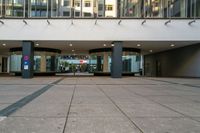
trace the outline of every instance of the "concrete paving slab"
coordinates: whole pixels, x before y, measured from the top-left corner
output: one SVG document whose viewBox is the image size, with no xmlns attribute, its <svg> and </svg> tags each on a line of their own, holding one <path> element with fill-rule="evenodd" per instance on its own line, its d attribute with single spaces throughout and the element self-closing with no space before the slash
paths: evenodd
<svg viewBox="0 0 200 133">
<path fill-rule="evenodd" d="M 0 104 L 0 110 L 4 109 L 5 108 L 11 104 Z"/>
<path fill-rule="evenodd" d="M 74 87 L 74 86 L 69 85 L 71 86 L 58 85 L 54 85 L 54 86 L 50 88 L 47 92 L 44 93 L 40 96 L 32 101 L 32 103 L 43 103 L 44 105 L 49 104 L 56 104 L 60 103 L 65 104 L 69 104 L 70 102 Z"/>
<path fill-rule="evenodd" d="M 50 104 L 42 103 L 30 103 L 28 104 L 11 115 L 12 116 L 23 117 L 27 116 L 25 117 L 66 117 L 68 108 L 69 108 L 69 105 L 65 104 L 57 104 L 53 103 L 55 104 L 48 103 Z"/>
<path fill-rule="evenodd" d="M 148 78 L 151 79 L 160 80 L 172 82 L 180 84 L 196 84 L 200 85 L 200 79 L 198 78 Z"/>
<path fill-rule="evenodd" d="M 90 118 L 81 118 L 77 117 L 75 118 L 69 118 L 68 123 L 66 128 L 65 133 L 140 133 L 138 129 L 135 127 L 128 121 L 122 117 L 115 117 L 109 118 L 105 117 L 97 118 L 96 117 Z"/>
<path fill-rule="evenodd" d="M 184 99 L 188 99 L 193 101 L 191 102 L 200 103 L 200 96 L 196 95 L 195 96 L 193 95 L 191 96 L 180 96 L 184 98 Z"/>
<path fill-rule="evenodd" d="M 0 133 L 62 133 L 63 127 L 64 127 L 65 119 L 65 118 L 42 118 L 17 117 L 9 117 L 0 122 Z"/>
<path fill-rule="evenodd" d="M 168 109 L 169 108 L 166 108 L 157 104 L 121 104 L 117 105 L 129 116 L 132 117 L 179 117 L 183 115 L 180 115 L 180 114 Z"/>
<path fill-rule="evenodd" d="M 75 96 L 73 99 L 73 104 L 112 104 L 112 102 L 110 100 L 103 96 L 77 96 L 79 97 Z"/>
<path fill-rule="evenodd" d="M 144 132 L 145 133 L 199 133 L 200 129 L 200 124 L 197 122 L 187 118 L 132 118 L 132 119 Z"/>
<path fill-rule="evenodd" d="M 71 107 L 70 112 L 70 116 L 77 117 L 87 117 L 85 118 L 90 117 L 120 117 L 118 116 L 122 117 L 124 115 L 122 114 L 121 114 L 117 108 L 108 104 L 84 104 L 86 105 L 80 104 L 82 105 L 78 104 L 72 104 Z"/>
<path fill-rule="evenodd" d="M 20 85 L 12 86 L 14 85 L 10 86 L 6 85 L 7 86 L 0 86 L 1 87 L 4 89 L 0 89 L 0 95 L 4 95 L 6 96 L 11 95 L 9 96 L 14 95 L 16 96 L 17 95 L 21 96 L 23 96 L 21 95 L 26 96 L 42 88 L 43 87 L 45 86 L 43 85 Z"/>
<path fill-rule="evenodd" d="M 175 110 L 188 116 L 195 117 L 200 117 L 200 104 L 198 103 L 191 102 L 193 103 L 185 103 L 181 104 L 177 103 L 178 104 L 174 103 L 176 104 L 168 104 L 166 103 L 165 105 Z"/>
<path fill-rule="evenodd" d="M 160 104 L 167 103 L 190 103 L 193 101 L 182 97 L 177 96 L 173 96 L 169 95 L 167 96 L 148 96 L 145 98 L 150 99 L 158 103 L 162 103 Z"/>
<path fill-rule="evenodd" d="M 15 102 L 21 99 L 22 98 L 26 96 L 22 95 L 0 95 L 0 104 L 10 104 Z"/>
<path fill-rule="evenodd" d="M 52 83 L 57 80 L 61 78 L 59 77 L 37 77 L 30 79 L 23 79 L 20 77 L 0 77 L 0 84 L 2 85 L 6 84 L 11 85 L 15 84 L 14 85 L 24 84 L 25 86 L 26 84 L 29 85 L 35 85 L 33 84 L 38 85 L 36 84 L 41 85 L 48 84 Z"/>
</svg>

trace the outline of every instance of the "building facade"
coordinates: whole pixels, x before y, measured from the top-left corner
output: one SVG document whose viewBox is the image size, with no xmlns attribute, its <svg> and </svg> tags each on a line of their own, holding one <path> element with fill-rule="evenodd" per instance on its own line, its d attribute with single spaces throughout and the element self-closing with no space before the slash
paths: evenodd
<svg viewBox="0 0 200 133">
<path fill-rule="evenodd" d="M 76 71 L 80 71 L 85 70 L 93 72 L 97 75 L 110 75 L 113 77 L 120 77 L 123 75 L 131 75 L 142 74 L 148 76 L 157 76 L 200 77 L 199 61 L 200 25 L 199 19 L 200 17 L 200 0 L 0 0 L 0 30 L 1 72 L 25 73 L 25 77 L 32 77 L 34 72 L 47 73 L 54 73 L 62 71 L 66 72 L 68 70 L 72 71 L 73 67 L 71 64 L 76 64 Z M 190 57 L 193 53 L 193 46 L 197 52 L 195 56 Z M 74 60 L 69 66 L 65 65 Z M 85 67 L 82 62 L 87 62 Z M 73 59 L 73 58 L 82 57 L 76 60 Z M 174 63 L 179 60 L 181 63 Z M 174 53 L 171 51 L 178 51 Z"/>
</svg>

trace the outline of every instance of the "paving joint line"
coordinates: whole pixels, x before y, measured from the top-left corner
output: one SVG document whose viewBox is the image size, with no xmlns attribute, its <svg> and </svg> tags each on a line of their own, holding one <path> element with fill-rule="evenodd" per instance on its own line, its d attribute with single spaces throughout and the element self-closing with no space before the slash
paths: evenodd
<svg viewBox="0 0 200 133">
<path fill-rule="evenodd" d="M 164 82 L 172 84 L 182 85 L 184 86 L 191 87 L 200 88 L 200 86 L 196 85 L 186 84 L 183 83 L 183 85 L 182 83 L 178 83 L 174 82 L 161 80 L 155 79 L 148 79 L 146 80 L 150 80 L 157 81 Z"/>
<path fill-rule="evenodd" d="M 120 112 L 134 125 L 135 128 L 136 126 L 136 130 L 137 129 L 142 133 L 144 133 L 140 127 L 138 126 L 137 125 L 134 121 L 132 121 L 130 117 L 116 104 L 113 100 L 113 99 L 108 96 L 103 90 L 104 89 L 100 88 L 101 87 L 97 85 L 97 88 L 109 99 Z"/>
<path fill-rule="evenodd" d="M 62 78 L 58 80 L 52 83 L 55 83 L 53 84 L 49 84 L 34 92 L 29 95 L 26 96 L 17 101 L 16 102 L 1 110 L 0 111 L 0 117 L 7 117 L 14 113 L 15 112 L 19 109 L 21 108 L 32 101 L 33 100 L 48 90 L 56 84 L 63 80 L 65 78 Z"/>
<path fill-rule="evenodd" d="M 144 98 L 153 102 L 159 105 L 168 109 L 181 115 L 185 117 L 186 118 L 188 118 L 195 121 L 200 123 L 200 121 L 193 118 L 193 117 L 180 112 L 168 106 L 155 101 L 142 95 L 132 91 L 127 88 L 124 88 L 122 85 L 122 88 L 130 92 L 130 93 L 134 93 L 134 94 Z"/>
<path fill-rule="evenodd" d="M 74 85 L 74 87 L 71 99 L 70 100 L 69 108 L 68 109 L 65 121 L 62 133 L 65 133 L 66 128 L 68 121 L 71 108 L 73 99 L 74 97 L 75 92 L 76 88 L 76 85 Z M 76 81 L 77 83 L 77 78 Z"/>
</svg>

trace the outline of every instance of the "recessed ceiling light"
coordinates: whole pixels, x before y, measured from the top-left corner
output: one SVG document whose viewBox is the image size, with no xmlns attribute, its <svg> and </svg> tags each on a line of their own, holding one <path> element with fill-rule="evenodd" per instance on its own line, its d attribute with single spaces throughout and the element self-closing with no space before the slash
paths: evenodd
<svg viewBox="0 0 200 133">
<path fill-rule="evenodd" d="M 5 42 L 4 44 L 1 45 L 6 46 Z"/>
<path fill-rule="evenodd" d="M 106 44 L 103 44 L 104 47 L 106 47 Z"/>
<path fill-rule="evenodd" d="M 140 45 L 142 44 L 137 44 L 138 47 L 142 46 Z"/>
<path fill-rule="evenodd" d="M 149 52 L 153 52 L 153 50 L 149 50 Z"/>
<path fill-rule="evenodd" d="M 73 46 L 70 42 L 69 46 L 72 47 Z"/>
<path fill-rule="evenodd" d="M 37 46 L 39 46 L 38 42 L 36 45 Z"/>
<path fill-rule="evenodd" d="M 176 45 L 172 44 L 169 46 L 173 47 Z"/>
<path fill-rule="evenodd" d="M 72 50 L 73 53 L 75 50 Z"/>
<path fill-rule="evenodd" d="M 111 44 L 112 48 L 114 45 L 115 44 Z"/>
</svg>

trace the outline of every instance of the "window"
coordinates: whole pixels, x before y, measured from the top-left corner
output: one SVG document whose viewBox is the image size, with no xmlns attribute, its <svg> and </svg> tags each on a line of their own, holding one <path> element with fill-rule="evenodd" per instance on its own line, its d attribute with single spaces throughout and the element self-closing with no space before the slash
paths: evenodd
<svg viewBox="0 0 200 133">
<path fill-rule="evenodd" d="M 80 1 L 75 1 L 75 7 L 80 7 Z"/>
<path fill-rule="evenodd" d="M 84 16 L 87 17 L 91 17 L 92 16 L 91 13 L 84 13 Z"/>
<path fill-rule="evenodd" d="M 24 15 L 24 9 L 25 1 L 23 0 L 6 0 L 5 3 L 5 16 L 19 17 L 23 17 Z"/>
<path fill-rule="evenodd" d="M 108 11 L 112 11 L 113 10 L 113 6 L 111 5 L 106 5 L 106 10 Z"/>
<path fill-rule="evenodd" d="M 2 0 L 0 0 L 0 16 L 2 16 Z"/>
<path fill-rule="evenodd" d="M 75 12 L 75 17 L 79 17 L 80 16 L 80 12 Z"/>
<path fill-rule="evenodd" d="M 69 17 L 70 16 L 70 12 L 68 11 L 64 11 L 63 14 L 63 16 L 65 16 Z"/>
<path fill-rule="evenodd" d="M 87 7 L 91 7 L 91 2 L 89 1 L 85 1 L 84 6 Z"/>
<path fill-rule="evenodd" d="M 48 0 L 29 0 L 29 16 L 32 17 L 47 17 L 48 5 Z"/>
<path fill-rule="evenodd" d="M 103 10 L 103 4 L 99 4 L 98 6 L 98 10 L 101 11 Z"/>
<path fill-rule="evenodd" d="M 64 0 L 64 6 L 70 6 L 70 2 L 68 0 Z"/>
</svg>

